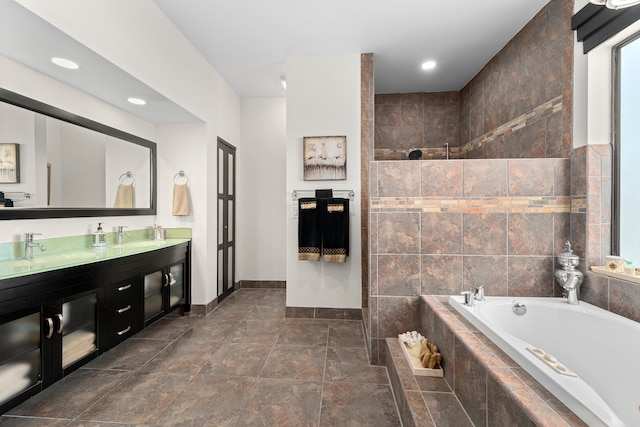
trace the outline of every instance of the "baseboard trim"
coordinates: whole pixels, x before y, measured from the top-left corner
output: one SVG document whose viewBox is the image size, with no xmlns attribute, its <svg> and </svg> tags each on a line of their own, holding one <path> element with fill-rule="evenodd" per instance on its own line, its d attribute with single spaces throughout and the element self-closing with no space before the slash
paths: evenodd
<svg viewBox="0 0 640 427">
<path fill-rule="evenodd" d="M 293 307 L 287 306 L 285 316 L 288 318 L 302 318 L 325 319 L 357 320 L 363 320 L 362 309 L 327 308 L 301 307 Z"/>
<path fill-rule="evenodd" d="M 197 316 L 206 316 L 215 309 L 218 305 L 218 299 L 217 297 L 206 305 L 191 304 L 191 310 L 190 314 Z"/>
<path fill-rule="evenodd" d="M 251 288 L 256 289 L 272 288 L 277 289 L 286 289 L 286 281 L 267 281 L 259 280 L 261 281 L 251 280 L 241 280 L 236 283 L 236 289 L 240 289 L 244 288 L 247 289 Z"/>
</svg>

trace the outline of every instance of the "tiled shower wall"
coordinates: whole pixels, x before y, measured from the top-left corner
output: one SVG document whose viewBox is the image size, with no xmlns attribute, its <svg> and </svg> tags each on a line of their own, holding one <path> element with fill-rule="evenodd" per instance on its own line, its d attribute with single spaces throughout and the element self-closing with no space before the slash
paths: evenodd
<svg viewBox="0 0 640 427">
<path fill-rule="evenodd" d="M 451 158 L 522 158 L 569 157 L 572 149 L 572 127 L 573 36 L 570 24 L 574 2 L 563 0 L 552 0 L 459 92 L 395 94 L 376 94 L 375 160 L 391 160 L 406 159 L 411 148 L 421 148 L 424 159 L 445 158 L 444 144 L 449 143 Z"/>
<path fill-rule="evenodd" d="M 370 287 L 369 314 L 371 354 L 373 363 L 384 363 L 384 338 L 419 328 L 419 295 L 451 295 L 486 284 L 486 295 L 543 296 L 559 296 L 560 290 L 554 285 L 553 272 L 554 255 L 562 250 L 565 241 L 570 237 L 571 185 L 571 159 L 516 159 L 428 161 L 373 161 L 370 166 Z"/>
<path fill-rule="evenodd" d="M 375 96 L 375 160 L 407 160 L 409 152 L 413 149 L 420 149 L 423 154 L 423 159 L 445 159 L 447 151 L 444 144 L 448 144 L 450 154 L 452 158 L 459 158 L 459 144 L 458 131 L 460 113 L 459 92 L 439 93 L 379 94 Z"/>
<path fill-rule="evenodd" d="M 573 35 L 570 24 L 574 1 L 552 0 L 461 90 L 460 144 L 463 158 L 511 158 L 569 157 L 572 147 L 573 61 Z"/>
</svg>

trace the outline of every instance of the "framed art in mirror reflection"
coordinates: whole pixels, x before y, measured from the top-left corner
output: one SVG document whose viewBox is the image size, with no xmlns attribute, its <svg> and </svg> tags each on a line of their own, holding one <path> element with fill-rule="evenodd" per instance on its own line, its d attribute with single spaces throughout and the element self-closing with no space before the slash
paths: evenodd
<svg viewBox="0 0 640 427">
<path fill-rule="evenodd" d="M 15 184 L 20 182 L 20 168 L 19 145 L 15 143 L 0 143 L 0 184 Z"/>
</svg>

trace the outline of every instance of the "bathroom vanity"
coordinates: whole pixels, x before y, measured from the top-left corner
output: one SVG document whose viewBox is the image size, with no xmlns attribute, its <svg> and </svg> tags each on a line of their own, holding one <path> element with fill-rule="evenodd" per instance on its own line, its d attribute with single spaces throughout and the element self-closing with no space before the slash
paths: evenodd
<svg viewBox="0 0 640 427">
<path fill-rule="evenodd" d="M 0 415 L 136 333 L 173 310 L 190 311 L 190 277 L 191 247 L 190 239 L 168 239 L 162 242 L 141 241 L 110 248 L 105 252 L 85 250 L 51 257 L 50 264 L 62 257 L 64 265 L 50 268 L 21 260 L 14 261 L 15 267 L 0 268 L 0 384 Z"/>
</svg>

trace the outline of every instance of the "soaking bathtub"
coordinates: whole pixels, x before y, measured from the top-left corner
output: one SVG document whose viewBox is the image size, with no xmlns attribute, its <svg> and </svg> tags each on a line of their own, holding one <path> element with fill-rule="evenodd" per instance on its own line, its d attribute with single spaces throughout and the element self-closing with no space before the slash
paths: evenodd
<svg viewBox="0 0 640 427">
<path fill-rule="evenodd" d="M 568 304 L 564 298 L 486 297 L 485 301 L 476 301 L 473 307 L 465 306 L 463 296 L 450 296 L 449 303 L 477 328 L 495 343 L 589 426 L 640 426 L 640 355 L 640 324 L 584 302 L 574 305 Z"/>
</svg>

